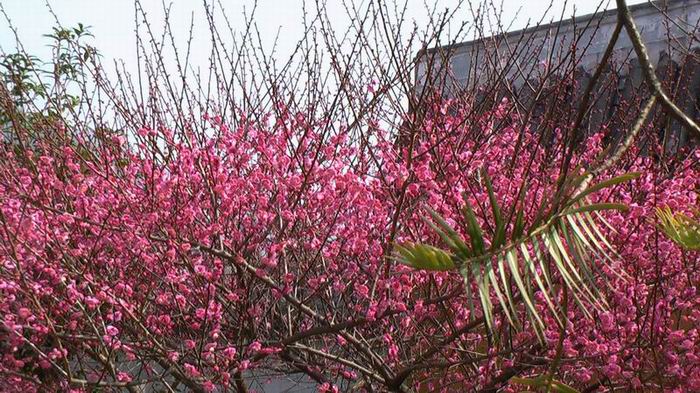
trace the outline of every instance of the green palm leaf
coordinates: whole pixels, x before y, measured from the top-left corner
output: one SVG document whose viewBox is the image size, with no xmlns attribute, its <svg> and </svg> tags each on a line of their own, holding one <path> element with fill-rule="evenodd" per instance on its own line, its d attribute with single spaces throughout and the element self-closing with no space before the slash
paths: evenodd
<svg viewBox="0 0 700 393">
<path fill-rule="evenodd" d="M 657 217 L 659 219 L 661 228 L 668 237 L 676 243 L 689 250 L 700 250 L 700 222 L 682 213 L 673 213 L 670 208 L 666 207 L 656 211 Z"/>
<path fill-rule="evenodd" d="M 526 228 L 523 198 L 519 195 L 512 231 L 508 240 L 504 220 L 489 178 L 484 171 L 484 178 L 495 223 L 491 245 L 487 248 L 483 231 L 475 214 L 466 197 L 462 212 L 468 240 L 464 238 L 435 211 L 428 209 L 432 220 L 427 222 L 439 235 L 448 249 L 417 243 L 398 244 L 393 258 L 416 269 L 441 271 L 458 270 L 463 277 L 472 317 L 474 313 L 472 286 L 476 287 L 482 313 L 489 329 L 493 329 L 494 323 L 492 297 L 497 301 L 510 324 L 519 329 L 521 324 L 519 314 L 524 313 L 540 339 L 544 339 L 544 319 L 534 297 L 535 290 L 541 293 L 547 308 L 561 326 L 562 321 L 561 308 L 553 299 L 558 288 L 565 286 L 572 295 L 573 300 L 587 317 L 592 317 L 592 310 L 604 310 L 608 307 L 596 283 L 594 260 L 624 279 L 625 275 L 614 267 L 617 254 L 598 226 L 598 221 L 608 225 L 599 212 L 606 210 L 627 210 L 625 205 L 614 203 L 589 203 L 587 198 L 590 194 L 638 177 L 637 173 L 628 174 L 604 181 L 580 191 L 561 204 L 562 208 L 535 227 Z M 572 182 L 571 187 L 579 186 L 579 182 Z M 679 229 L 673 234 L 678 237 Z M 521 308 L 516 299 L 523 303 Z"/>
</svg>

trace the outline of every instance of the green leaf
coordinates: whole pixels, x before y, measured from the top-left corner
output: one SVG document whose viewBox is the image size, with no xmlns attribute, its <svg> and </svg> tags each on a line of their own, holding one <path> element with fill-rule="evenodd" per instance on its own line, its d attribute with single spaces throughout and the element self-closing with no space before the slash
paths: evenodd
<svg viewBox="0 0 700 393">
<path fill-rule="evenodd" d="M 559 313 L 551 299 L 545 286 L 530 256 L 527 246 L 524 243 L 520 245 L 521 253 L 525 259 L 526 265 L 530 270 L 541 293 L 542 293 L 546 303 L 556 320 L 559 326 L 562 326 L 562 322 L 559 317 Z"/>
<path fill-rule="evenodd" d="M 451 256 L 446 252 L 438 248 L 429 245 L 409 243 L 405 245 L 395 245 L 395 250 L 400 256 L 394 258 L 399 261 L 414 268 L 421 270 L 442 271 L 453 270 L 455 266 Z"/>
<path fill-rule="evenodd" d="M 494 289 L 495 294 L 497 299 L 511 326 L 517 326 L 516 322 L 517 318 L 512 317 L 510 309 L 508 304 L 507 304 L 498 284 L 497 278 L 496 278 L 493 265 L 490 263 L 487 264 L 488 272 L 487 272 L 491 285 Z"/>
<path fill-rule="evenodd" d="M 491 248 L 492 252 L 505 243 L 505 224 L 503 220 L 497 198 L 494 192 L 490 178 L 486 169 L 483 172 L 485 184 L 487 189 L 494 219 L 496 227 L 495 226 L 494 236 L 492 240 Z"/>
<path fill-rule="evenodd" d="M 509 379 L 510 383 L 526 386 L 533 387 L 540 387 L 545 388 L 549 385 L 548 382 L 548 378 L 545 376 L 540 376 L 536 377 L 526 378 L 517 377 L 513 377 Z"/>
<path fill-rule="evenodd" d="M 555 241 L 551 236 L 551 234 L 543 234 L 542 239 L 546 249 L 549 253 L 555 263 L 555 265 L 567 287 L 571 288 L 574 300 L 577 305 L 588 318 L 592 318 L 592 316 L 585 305 L 583 300 L 579 297 L 578 293 L 580 290 L 565 267 L 562 261 L 562 257 L 560 254 Z"/>
<path fill-rule="evenodd" d="M 512 239 L 516 240 L 521 238 L 523 236 L 525 224 L 524 223 L 524 211 L 521 207 L 517 212 L 512 235 Z"/>
<path fill-rule="evenodd" d="M 499 275 L 505 291 L 509 306 L 508 311 L 512 314 L 512 318 L 516 324 L 519 324 L 514 300 L 512 294 L 511 285 L 506 275 L 506 268 L 504 262 L 505 258 L 503 255 L 499 255 L 497 260 Z"/>
<path fill-rule="evenodd" d="M 562 260 L 566 264 L 561 268 L 571 273 L 572 281 L 574 288 L 580 291 L 584 296 L 587 295 L 586 302 L 597 306 L 596 296 L 593 294 L 580 275 L 577 268 L 573 262 L 570 254 L 571 252 L 564 246 L 559 231 L 553 230 L 551 233 L 551 237 L 559 250 Z M 575 246 L 573 244 L 569 244 L 569 249 Z M 602 306 L 600 311 L 603 311 Z"/>
<path fill-rule="evenodd" d="M 580 393 L 578 390 L 571 387 L 559 381 L 553 380 L 550 385 L 551 389 L 555 392 L 564 393 Z"/>
<path fill-rule="evenodd" d="M 591 194 L 606 188 L 625 182 L 638 178 L 642 175 L 638 172 L 632 172 L 626 174 L 609 179 L 601 182 L 589 187 L 577 195 L 573 196 L 569 201 L 569 205 L 573 204 Z"/>
<path fill-rule="evenodd" d="M 700 223 L 693 219 L 682 213 L 673 213 L 669 207 L 662 209 L 657 209 L 656 215 L 660 222 L 660 227 L 669 238 L 681 246 L 689 250 L 700 250 Z"/>
<path fill-rule="evenodd" d="M 525 213 L 525 207 L 524 200 L 527 188 L 525 184 L 521 189 L 515 206 L 518 207 L 512 234 L 511 239 L 513 241 L 520 239 L 523 235 L 525 227 L 524 215 Z M 545 199 L 543 198 L 543 204 Z"/>
<path fill-rule="evenodd" d="M 473 321 L 475 318 L 475 310 L 472 292 L 471 288 L 472 282 L 470 278 L 470 264 L 465 264 L 460 268 L 460 272 L 463 278 L 468 305 L 470 313 L 469 316 L 470 321 Z"/>
<path fill-rule="evenodd" d="M 459 256 L 463 256 L 460 247 L 456 244 L 454 239 L 441 228 L 431 221 L 424 217 L 424 220 L 441 238 L 449 248 L 453 252 Z"/>
<path fill-rule="evenodd" d="M 443 239 L 447 239 L 448 244 L 452 244 L 454 252 L 459 256 L 465 259 L 471 257 L 473 253 L 462 239 L 462 237 L 444 220 L 445 219 L 432 209 L 428 207 L 427 210 L 433 220 L 439 225 L 442 230 L 437 232 Z M 435 229 L 437 227 L 428 221 L 430 226 Z"/>
<path fill-rule="evenodd" d="M 464 196 L 465 204 L 463 209 L 463 214 L 466 221 L 467 227 L 468 232 L 470 237 L 473 252 L 475 256 L 483 255 L 485 250 L 484 243 L 483 234 L 477 219 L 470 205 L 466 196 Z"/>
<path fill-rule="evenodd" d="M 611 210 L 626 211 L 628 210 L 628 206 L 624 204 L 616 203 L 597 203 L 593 204 L 589 204 L 578 207 L 574 209 L 566 210 L 564 214 L 572 214 L 584 212 L 589 212 L 605 210 Z"/>
<path fill-rule="evenodd" d="M 583 284 L 590 294 L 592 291 L 592 300 L 596 303 L 600 305 L 601 309 L 607 309 L 608 305 L 604 297 L 598 288 L 594 275 L 587 262 L 587 258 L 588 254 L 583 243 L 576 237 L 575 232 L 563 225 L 561 227 L 564 238 L 572 255 L 572 258 L 575 262 L 575 267 L 582 272 L 583 277 L 585 281 Z"/>
<path fill-rule="evenodd" d="M 486 323 L 489 330 L 493 332 L 493 307 L 490 298 L 489 282 L 488 275 L 482 275 L 481 270 L 481 266 L 477 264 L 472 264 L 472 271 L 477 283 L 479 292 L 479 296 Z"/>
<path fill-rule="evenodd" d="M 544 329 L 544 324 L 535 307 L 532 299 L 528 295 L 521 277 L 517 264 L 517 255 L 515 250 L 512 250 L 506 253 L 506 258 L 511 274 L 514 279 L 522 297 L 526 305 L 530 315 L 534 318 L 533 325 L 537 334 L 540 335 Z M 539 338 L 543 339 L 545 338 L 541 337 Z"/>
</svg>

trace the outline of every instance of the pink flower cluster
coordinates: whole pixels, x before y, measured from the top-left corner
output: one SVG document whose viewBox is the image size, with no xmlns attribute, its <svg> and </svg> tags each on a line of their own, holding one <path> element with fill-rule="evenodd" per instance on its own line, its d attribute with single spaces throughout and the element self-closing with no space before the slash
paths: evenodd
<svg viewBox="0 0 700 393">
<path fill-rule="evenodd" d="M 234 127 L 219 117 L 207 117 L 206 131 L 141 128 L 126 137 L 112 136 L 87 144 L 88 135 L 63 134 L 18 150 L 12 141 L 4 141 L 0 160 L 0 391 L 90 390 L 94 386 L 115 387 L 180 385 L 197 392 L 234 389 L 259 372 L 303 373 L 317 382 L 320 391 L 331 392 L 371 385 L 395 389 L 409 385 L 438 390 L 482 388 L 494 383 L 504 372 L 521 366 L 520 375 L 542 373 L 553 356 L 560 332 L 542 304 L 550 345 L 543 349 L 530 331 L 512 331 L 499 317 L 498 324 L 509 349 L 494 349 L 483 325 L 470 326 L 471 317 L 462 281 L 456 272 L 435 273 L 415 272 L 388 259 L 393 241 L 439 241 L 421 218 L 429 205 L 460 229 L 462 196 L 465 192 L 491 237 L 489 201 L 479 171 L 487 169 L 502 207 L 515 205 L 523 179 L 527 179 L 526 212 L 531 221 L 542 198 L 551 196 L 562 160 L 560 139 L 545 145 L 506 102 L 483 115 L 471 116 L 467 108 L 439 106 L 415 126 L 414 137 L 400 144 L 375 121 L 360 132 L 282 109 L 262 123 L 242 122 Z M 700 306 L 698 254 L 682 251 L 655 228 L 653 210 L 659 205 L 679 209 L 696 204 L 700 175 L 697 154 L 679 162 L 657 162 L 635 150 L 607 177 L 629 171 L 642 171 L 643 177 L 595 198 L 627 203 L 631 211 L 605 215 L 615 231 L 605 230 L 622 257 L 615 266 L 631 277 L 624 281 L 607 269 L 599 269 L 601 288 L 612 308 L 589 320 L 572 304 L 559 379 L 578 387 L 700 391 Z M 602 149 L 602 133 L 590 136 L 574 163 L 590 163 Z"/>
</svg>

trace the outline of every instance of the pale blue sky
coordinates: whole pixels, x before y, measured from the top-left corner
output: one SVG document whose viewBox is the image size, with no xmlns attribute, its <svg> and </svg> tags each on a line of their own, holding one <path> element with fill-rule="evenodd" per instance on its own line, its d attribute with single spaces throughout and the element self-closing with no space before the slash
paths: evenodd
<svg viewBox="0 0 700 393">
<path fill-rule="evenodd" d="M 127 65 L 133 64 L 135 59 L 134 16 L 134 3 L 129 0 L 51 0 L 50 4 L 64 26 L 73 26 L 80 22 L 90 26 L 95 36 L 93 42 L 103 55 L 103 61 L 111 63 L 112 59 L 123 59 Z M 300 22 L 302 17 L 301 0 L 258 0 L 256 20 L 262 33 L 263 45 L 270 49 L 279 28 L 280 34 L 278 56 L 286 58 L 302 35 L 303 29 Z M 47 42 L 41 35 L 47 33 L 54 24 L 53 19 L 46 6 L 46 0 L 1 0 L 0 3 L 18 31 L 24 46 L 29 53 L 45 57 L 48 53 Z M 209 53 L 209 38 L 202 0 L 173 0 L 171 20 L 175 29 L 176 38 L 183 46 L 186 41 L 191 16 L 194 16 L 195 40 L 192 57 L 195 65 L 206 66 Z M 524 27 L 529 19 L 538 20 L 547 8 L 549 1 L 539 0 L 503 0 L 503 20 L 510 21 L 515 18 L 514 29 Z M 242 30 L 244 26 L 243 9 L 251 12 L 254 0 L 221 0 L 234 27 Z M 432 3 L 428 0 L 407 0 L 409 20 L 414 19 L 419 26 L 425 25 L 427 20 L 424 3 Z M 587 14 L 595 10 L 600 0 L 569 0 L 564 15 L 570 16 L 575 8 L 577 15 Z M 342 30 L 347 20 L 341 0 L 327 0 L 327 9 L 337 28 Z M 157 31 L 163 15 L 161 0 L 142 0 L 143 6 Z M 5 52 L 13 52 L 15 45 L 14 37 L 3 17 L 0 21 L 0 48 Z M 564 5 L 564 0 L 554 0 L 552 9 L 547 19 L 558 18 Z M 454 8 L 459 0 L 439 0 L 438 9 Z M 457 21 L 472 20 L 466 7 L 458 14 Z M 629 0 L 629 4 L 641 3 L 646 0 Z M 306 3 L 315 3 L 311 0 Z"/>
</svg>

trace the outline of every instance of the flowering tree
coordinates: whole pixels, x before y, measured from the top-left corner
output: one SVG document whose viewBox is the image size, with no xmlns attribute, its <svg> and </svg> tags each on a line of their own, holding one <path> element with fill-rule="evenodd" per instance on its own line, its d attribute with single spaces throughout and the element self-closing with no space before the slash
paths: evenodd
<svg viewBox="0 0 700 393">
<path fill-rule="evenodd" d="M 505 94 L 494 100 L 479 100 L 476 88 L 455 99 L 442 99 L 439 82 L 420 93 L 411 88 L 412 51 L 398 47 L 387 7 L 369 5 L 367 17 L 353 19 L 357 48 L 350 57 L 340 55 L 347 42 L 336 42 L 321 8 L 314 25 L 323 38 L 313 42 L 311 33 L 299 44 L 312 59 L 321 43 L 332 60 L 273 71 L 268 57 L 253 51 L 252 33 L 236 53 L 227 53 L 223 41 L 215 41 L 212 77 L 220 97 L 212 98 L 198 86 L 175 87 L 160 60 L 144 64 L 151 83 L 145 100 L 125 78 L 112 83 L 93 56 L 83 60 L 97 92 L 107 98 L 109 110 L 86 98 L 80 107 L 59 110 L 49 132 L 36 133 L 6 93 L 0 97 L 9 121 L 0 152 L 0 388 L 11 391 L 248 391 L 251 380 L 270 375 L 304 374 L 322 391 L 514 390 L 510 377 L 549 374 L 568 385 L 591 391 L 601 388 L 700 390 L 700 325 L 697 252 L 685 251 L 663 236 L 651 218 L 659 205 L 681 210 L 696 204 L 700 156 L 695 149 L 661 161 L 647 151 L 661 151 L 654 129 L 666 118 L 640 123 L 637 131 L 650 145 L 631 145 L 595 177 L 598 182 L 639 171 L 639 178 L 590 194 L 591 203 L 625 203 L 628 212 L 605 211 L 598 238 L 619 256 L 593 256 L 585 282 L 605 306 L 589 308 L 570 288 L 553 258 L 547 258 L 521 283 L 505 279 L 501 294 L 491 293 L 492 310 L 479 304 L 479 285 L 452 271 L 417 271 L 391 260 L 394 244 L 443 241 L 423 218 L 429 206 L 464 239 L 474 239 L 460 211 L 466 199 L 489 247 L 501 231 L 514 239 L 551 216 L 561 182 L 598 165 L 611 129 L 594 130 L 575 148 L 577 122 L 570 116 L 548 116 L 536 121 L 513 95 Z M 563 110 L 564 94 L 546 96 L 550 111 Z M 441 37 L 440 23 L 424 39 L 426 45 Z M 500 206 L 503 224 L 497 225 L 489 200 Z M 267 69 L 260 78 L 242 79 L 254 67 Z M 310 87 L 302 94 L 293 82 L 303 77 Z M 479 88 L 488 92 L 504 81 L 496 79 Z M 620 112 L 638 108 L 638 102 L 628 102 Z M 527 316 L 542 318 L 537 330 Z M 154 54 L 163 45 L 151 38 Z M 524 302 L 520 293 L 529 293 L 533 302 Z M 536 281 L 551 280 L 543 291 Z M 357 6 L 349 11 L 351 17 L 361 15 Z M 327 79 L 338 81 L 332 89 L 324 84 Z M 406 39 L 409 50 L 418 32 Z M 219 34 L 211 18 L 212 37 Z M 407 96 L 409 111 L 399 100 Z M 559 315 L 550 304 L 564 308 Z"/>
</svg>

